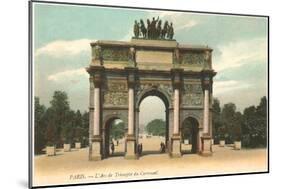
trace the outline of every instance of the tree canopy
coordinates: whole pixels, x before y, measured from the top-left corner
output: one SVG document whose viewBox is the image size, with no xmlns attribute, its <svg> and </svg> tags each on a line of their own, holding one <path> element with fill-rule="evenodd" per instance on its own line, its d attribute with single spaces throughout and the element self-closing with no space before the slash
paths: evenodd
<svg viewBox="0 0 281 189">
<path fill-rule="evenodd" d="M 225 139 L 227 143 L 231 143 L 235 140 L 242 140 L 242 145 L 245 147 L 252 147 L 250 148 L 259 147 L 265 147 L 267 144 L 267 101 L 266 97 L 261 97 L 260 103 L 257 107 L 253 106 L 250 106 L 244 109 L 243 113 L 236 111 L 236 107 L 234 103 L 229 103 L 224 105 L 220 113 L 220 105 L 218 99 L 214 99 L 213 108 L 213 115 L 212 119 L 213 127 L 213 136 L 216 143 L 220 139 Z"/>
<path fill-rule="evenodd" d="M 125 135 L 125 125 L 123 121 L 122 121 L 117 120 L 113 122 L 111 126 L 110 133 L 110 137 L 113 139 L 117 140 L 123 138 Z"/>
<path fill-rule="evenodd" d="M 151 121 L 147 124 L 146 129 L 147 133 L 151 135 L 158 136 L 165 136 L 166 130 L 166 128 L 165 121 L 161 119 L 155 119 Z"/>
<path fill-rule="evenodd" d="M 40 99 L 37 97 L 35 97 L 34 102 L 35 119 L 34 123 L 35 133 L 35 153 L 37 154 L 42 153 L 42 149 L 47 145 L 51 145 L 62 146 L 63 143 L 68 143 L 72 144 L 76 141 L 82 142 L 82 145 L 87 145 L 89 136 L 89 113 L 84 111 L 83 115 L 79 110 L 75 111 L 70 108 L 67 95 L 64 91 L 55 91 L 52 99 L 50 102 L 50 107 L 46 108 L 45 106 L 40 104 Z"/>
<path fill-rule="evenodd" d="M 80 110 L 71 110 L 67 95 L 64 91 L 55 91 L 52 99 L 48 108 L 41 104 L 38 97 L 34 97 L 34 148 L 36 154 L 42 153 L 42 149 L 47 145 L 55 145 L 60 146 L 64 143 L 71 143 L 72 145 L 76 141 L 82 142 L 82 145 L 87 145 L 89 141 L 89 112 L 80 113 Z M 213 137 L 217 143 L 220 138 L 226 139 L 226 142 L 231 143 L 235 140 L 242 140 L 242 146 L 251 148 L 267 146 L 267 97 L 262 97 L 258 106 L 250 106 L 244 109 L 243 114 L 236 110 L 236 105 L 233 103 L 227 103 L 221 108 L 219 100 L 214 98 L 212 109 Z M 164 120 L 160 119 L 156 119 L 149 122 L 145 128 L 148 134 L 156 136 L 165 136 L 166 130 L 166 124 Z M 125 127 L 124 122 L 118 121 L 114 121 L 111 127 L 111 138 L 119 139 L 125 136 Z"/>
</svg>

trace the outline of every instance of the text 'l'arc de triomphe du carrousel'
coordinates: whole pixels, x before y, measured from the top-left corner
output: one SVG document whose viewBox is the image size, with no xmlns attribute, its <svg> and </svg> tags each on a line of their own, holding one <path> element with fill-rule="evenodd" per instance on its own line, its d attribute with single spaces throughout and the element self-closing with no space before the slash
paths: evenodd
<svg viewBox="0 0 281 189">
<path fill-rule="evenodd" d="M 212 49 L 207 46 L 180 44 L 174 39 L 174 33 L 173 24 L 167 21 L 163 22 L 158 18 L 145 21 L 141 20 L 134 23 L 132 27 L 135 36 L 129 41 L 115 41 L 101 40 L 91 43 L 92 53 L 92 59 L 90 65 L 86 69 L 90 76 L 90 100 L 89 104 L 90 120 L 89 130 L 90 138 L 89 160 L 100 160 L 108 156 L 108 151 L 109 145 L 107 128 L 109 123 L 116 119 L 120 119 L 124 121 L 126 129 L 125 154 L 125 159 L 137 159 L 136 148 L 138 143 L 139 121 L 139 107 L 142 100 L 148 96 L 157 96 L 164 102 L 166 109 L 166 150 L 170 157 L 181 157 L 182 128 L 186 121 L 190 121 L 197 129 L 195 140 L 196 140 L 196 152 L 201 155 L 208 156 L 212 154 L 212 118 L 213 77 L 217 74 L 212 68 Z"/>
</svg>

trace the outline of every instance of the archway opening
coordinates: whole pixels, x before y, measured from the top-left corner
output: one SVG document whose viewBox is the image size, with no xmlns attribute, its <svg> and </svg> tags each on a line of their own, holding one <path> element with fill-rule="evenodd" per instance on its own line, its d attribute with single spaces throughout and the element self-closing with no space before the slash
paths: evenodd
<svg viewBox="0 0 281 189">
<path fill-rule="evenodd" d="M 142 148 L 140 156 L 144 155 L 153 154 L 158 154 L 167 152 L 169 136 L 169 124 L 168 126 L 169 121 L 168 106 L 168 102 L 166 98 L 163 94 L 157 91 L 151 91 L 144 96 L 139 103 L 139 116 L 138 139 L 138 144 L 142 146 Z"/>
<path fill-rule="evenodd" d="M 183 142 L 182 148 L 182 152 L 183 154 L 192 153 L 197 153 L 199 148 L 199 125 L 198 121 L 195 118 L 189 117 L 185 119 L 182 125 L 181 132 L 182 144 Z"/>
<path fill-rule="evenodd" d="M 105 156 L 106 158 L 110 157 L 123 156 L 125 155 L 125 133 L 126 131 L 124 121 L 118 118 L 112 118 L 106 122 L 105 129 Z"/>
</svg>

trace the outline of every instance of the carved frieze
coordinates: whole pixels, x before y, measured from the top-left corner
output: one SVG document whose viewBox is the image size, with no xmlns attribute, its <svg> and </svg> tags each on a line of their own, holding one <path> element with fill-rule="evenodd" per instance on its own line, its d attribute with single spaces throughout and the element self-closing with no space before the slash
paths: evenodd
<svg viewBox="0 0 281 189">
<path fill-rule="evenodd" d="M 127 84 L 124 82 L 108 82 L 107 90 L 109 91 L 118 92 L 127 92 L 128 88 L 127 90 Z"/>
<path fill-rule="evenodd" d="M 124 48 L 103 48 L 102 52 L 103 60 L 114 61 L 128 61 L 129 56 L 129 52 L 128 49 Z"/>
<path fill-rule="evenodd" d="M 109 105 L 127 105 L 128 103 L 128 97 L 127 84 L 124 82 L 109 82 L 106 91 L 105 89 L 104 98 L 104 104 Z"/>
<path fill-rule="evenodd" d="M 127 105 L 128 103 L 128 93 L 126 92 L 116 92 L 110 91 L 112 92 L 108 92 L 104 94 L 104 103 L 107 105 Z"/>
<path fill-rule="evenodd" d="M 203 105 L 203 98 L 202 94 L 185 94 L 183 97 L 183 104 L 189 106 L 199 106 Z"/>
<path fill-rule="evenodd" d="M 190 93 L 201 94 L 202 92 L 202 85 L 200 84 L 186 84 L 185 83 L 184 88 L 185 93 Z"/>
<path fill-rule="evenodd" d="M 180 54 L 181 63 L 183 64 L 196 65 L 201 65 L 201 66 L 205 65 L 206 59 L 205 54 L 201 52 L 185 52 Z"/>
<path fill-rule="evenodd" d="M 187 106 L 202 106 L 203 104 L 203 95 L 202 88 L 201 84 L 185 84 L 184 87 L 183 97 L 183 101 L 182 103 Z"/>
</svg>

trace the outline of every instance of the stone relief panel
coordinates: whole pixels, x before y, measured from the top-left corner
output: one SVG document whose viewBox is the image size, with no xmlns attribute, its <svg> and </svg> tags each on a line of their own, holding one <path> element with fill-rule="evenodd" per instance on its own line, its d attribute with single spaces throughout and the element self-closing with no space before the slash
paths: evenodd
<svg viewBox="0 0 281 189">
<path fill-rule="evenodd" d="M 205 54 L 201 52 L 185 52 L 181 54 L 180 55 L 181 64 L 186 64 L 198 66 L 204 66 L 206 62 Z"/>
<path fill-rule="evenodd" d="M 128 61 L 129 57 L 129 53 L 128 49 L 124 48 L 103 48 L 102 50 L 102 54 L 103 60 L 112 61 Z"/>
<path fill-rule="evenodd" d="M 182 98 L 182 104 L 185 106 L 202 106 L 203 104 L 203 95 L 202 88 L 201 84 L 185 84 L 184 87 L 184 92 Z"/>
<path fill-rule="evenodd" d="M 107 105 L 117 105 L 115 106 L 122 105 L 127 105 L 128 103 L 128 96 L 127 85 L 124 81 L 124 83 L 118 82 L 109 82 L 107 88 L 104 93 L 104 104 Z"/>
</svg>

